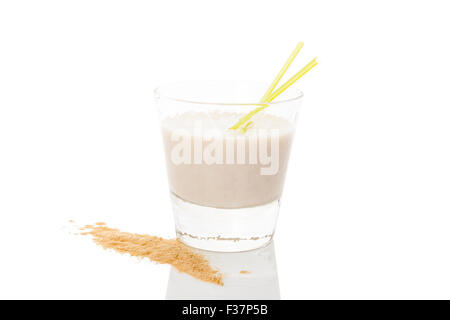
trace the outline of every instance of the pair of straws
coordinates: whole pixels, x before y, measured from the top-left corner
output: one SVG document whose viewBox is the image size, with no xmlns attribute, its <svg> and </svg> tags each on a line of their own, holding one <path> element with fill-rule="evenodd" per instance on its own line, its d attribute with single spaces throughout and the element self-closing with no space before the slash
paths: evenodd
<svg viewBox="0 0 450 320">
<path fill-rule="evenodd" d="M 246 132 L 247 128 L 251 125 L 252 121 L 250 120 L 255 114 L 269 106 L 268 104 L 264 104 L 272 101 L 282 93 L 294 83 L 303 76 L 315 66 L 318 64 L 315 58 L 276 90 L 274 90 L 289 67 L 299 52 L 302 48 L 304 44 L 302 41 L 296 47 L 271 84 L 260 101 L 262 106 L 258 107 L 242 117 L 238 121 L 238 122 L 228 129 L 234 130 L 238 130 L 238 129 L 242 132 Z"/>
</svg>

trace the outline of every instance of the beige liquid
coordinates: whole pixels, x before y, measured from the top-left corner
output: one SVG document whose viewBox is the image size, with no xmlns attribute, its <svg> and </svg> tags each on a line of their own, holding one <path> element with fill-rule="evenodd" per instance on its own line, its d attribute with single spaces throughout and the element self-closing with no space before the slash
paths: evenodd
<svg viewBox="0 0 450 320">
<path fill-rule="evenodd" d="M 215 114 L 195 113 L 187 113 L 171 118 L 165 119 L 162 124 L 163 138 L 166 153 L 167 167 L 171 191 L 181 199 L 199 205 L 220 208 L 238 208 L 251 207 L 266 204 L 279 199 L 282 192 L 294 130 L 293 125 L 286 120 L 275 116 L 265 114 L 253 119 L 254 123 L 245 134 L 226 129 L 237 119 L 239 115 L 228 113 Z M 207 139 L 211 130 L 222 135 L 223 164 L 214 163 L 210 164 L 205 163 L 205 159 L 195 162 L 195 150 L 199 150 L 199 144 L 202 148 L 200 154 L 204 157 L 206 148 L 213 142 Z M 173 158 L 174 149 L 182 140 L 191 147 L 189 157 L 183 152 L 175 153 L 191 159 L 190 163 L 174 163 Z M 261 168 L 270 168 L 271 164 L 262 163 L 259 154 L 263 148 L 267 150 L 267 155 L 272 156 L 272 165 L 277 173 L 270 175 L 261 175 Z M 277 129 L 277 136 L 260 136 L 261 131 L 266 131 Z M 254 153 L 254 145 L 258 146 L 257 163 L 250 163 L 250 158 Z M 266 139 L 266 148 L 260 146 L 261 139 Z M 245 157 L 245 163 L 238 163 L 238 152 L 241 156 L 240 161 Z M 278 140 L 278 148 L 274 147 L 272 139 Z M 272 155 L 277 151 L 278 157 Z M 273 165 L 277 157 L 277 165 Z M 216 151 L 211 153 L 216 156 Z"/>
</svg>

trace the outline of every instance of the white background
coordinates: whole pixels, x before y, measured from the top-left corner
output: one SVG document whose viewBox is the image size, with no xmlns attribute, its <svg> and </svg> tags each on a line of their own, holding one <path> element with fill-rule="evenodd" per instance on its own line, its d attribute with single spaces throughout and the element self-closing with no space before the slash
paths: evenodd
<svg viewBox="0 0 450 320">
<path fill-rule="evenodd" d="M 70 235 L 66 227 L 70 218 L 81 224 L 102 221 L 124 230 L 174 237 L 173 224 L 160 134 L 152 91 L 155 86 L 177 80 L 213 79 L 259 80 L 269 84 L 298 41 L 303 40 L 306 45 L 290 70 L 296 71 L 316 55 L 321 63 L 297 84 L 305 93 L 285 188 L 275 242 L 281 297 L 285 299 L 346 298 L 450 298 L 450 107 L 449 86 L 450 82 L 449 9 L 445 1 L 110 1 L 4 1 L 0 2 L 0 298 L 164 298 L 170 268 L 104 251 L 85 237 Z"/>
</svg>

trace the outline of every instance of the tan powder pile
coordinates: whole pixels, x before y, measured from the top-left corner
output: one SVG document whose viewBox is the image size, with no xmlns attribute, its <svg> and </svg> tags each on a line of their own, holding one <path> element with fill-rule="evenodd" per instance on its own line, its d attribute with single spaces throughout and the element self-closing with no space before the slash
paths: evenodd
<svg viewBox="0 0 450 320">
<path fill-rule="evenodd" d="M 190 275 L 201 280 L 223 286 L 222 275 L 216 270 L 212 269 L 207 260 L 203 256 L 186 246 L 176 239 L 165 239 L 154 236 L 138 234 L 134 234 L 107 227 L 105 223 L 100 222 L 93 225 L 87 225 L 81 228 L 81 235 L 92 235 L 94 242 L 106 249 L 111 249 L 122 254 L 128 254 L 135 257 L 142 258 L 147 258 L 152 261 L 164 264 L 170 264 L 179 271 Z"/>
</svg>

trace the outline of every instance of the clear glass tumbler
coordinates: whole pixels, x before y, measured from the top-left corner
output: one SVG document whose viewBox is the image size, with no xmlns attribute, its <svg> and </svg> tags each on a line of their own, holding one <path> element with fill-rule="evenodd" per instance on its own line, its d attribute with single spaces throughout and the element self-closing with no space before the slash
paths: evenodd
<svg viewBox="0 0 450 320">
<path fill-rule="evenodd" d="M 163 86 L 155 90 L 155 96 L 160 118 L 177 237 L 187 245 L 206 250 L 228 252 L 246 251 L 264 246 L 272 240 L 276 224 L 291 145 L 293 140 L 297 115 L 303 96 L 301 92 L 291 88 L 288 94 L 278 97 L 277 101 L 262 104 L 258 102 L 266 89 L 266 85 L 249 82 L 232 82 L 209 81 L 207 82 L 186 82 Z M 257 108 L 262 109 L 235 130 L 229 129 L 242 117 Z"/>
</svg>

